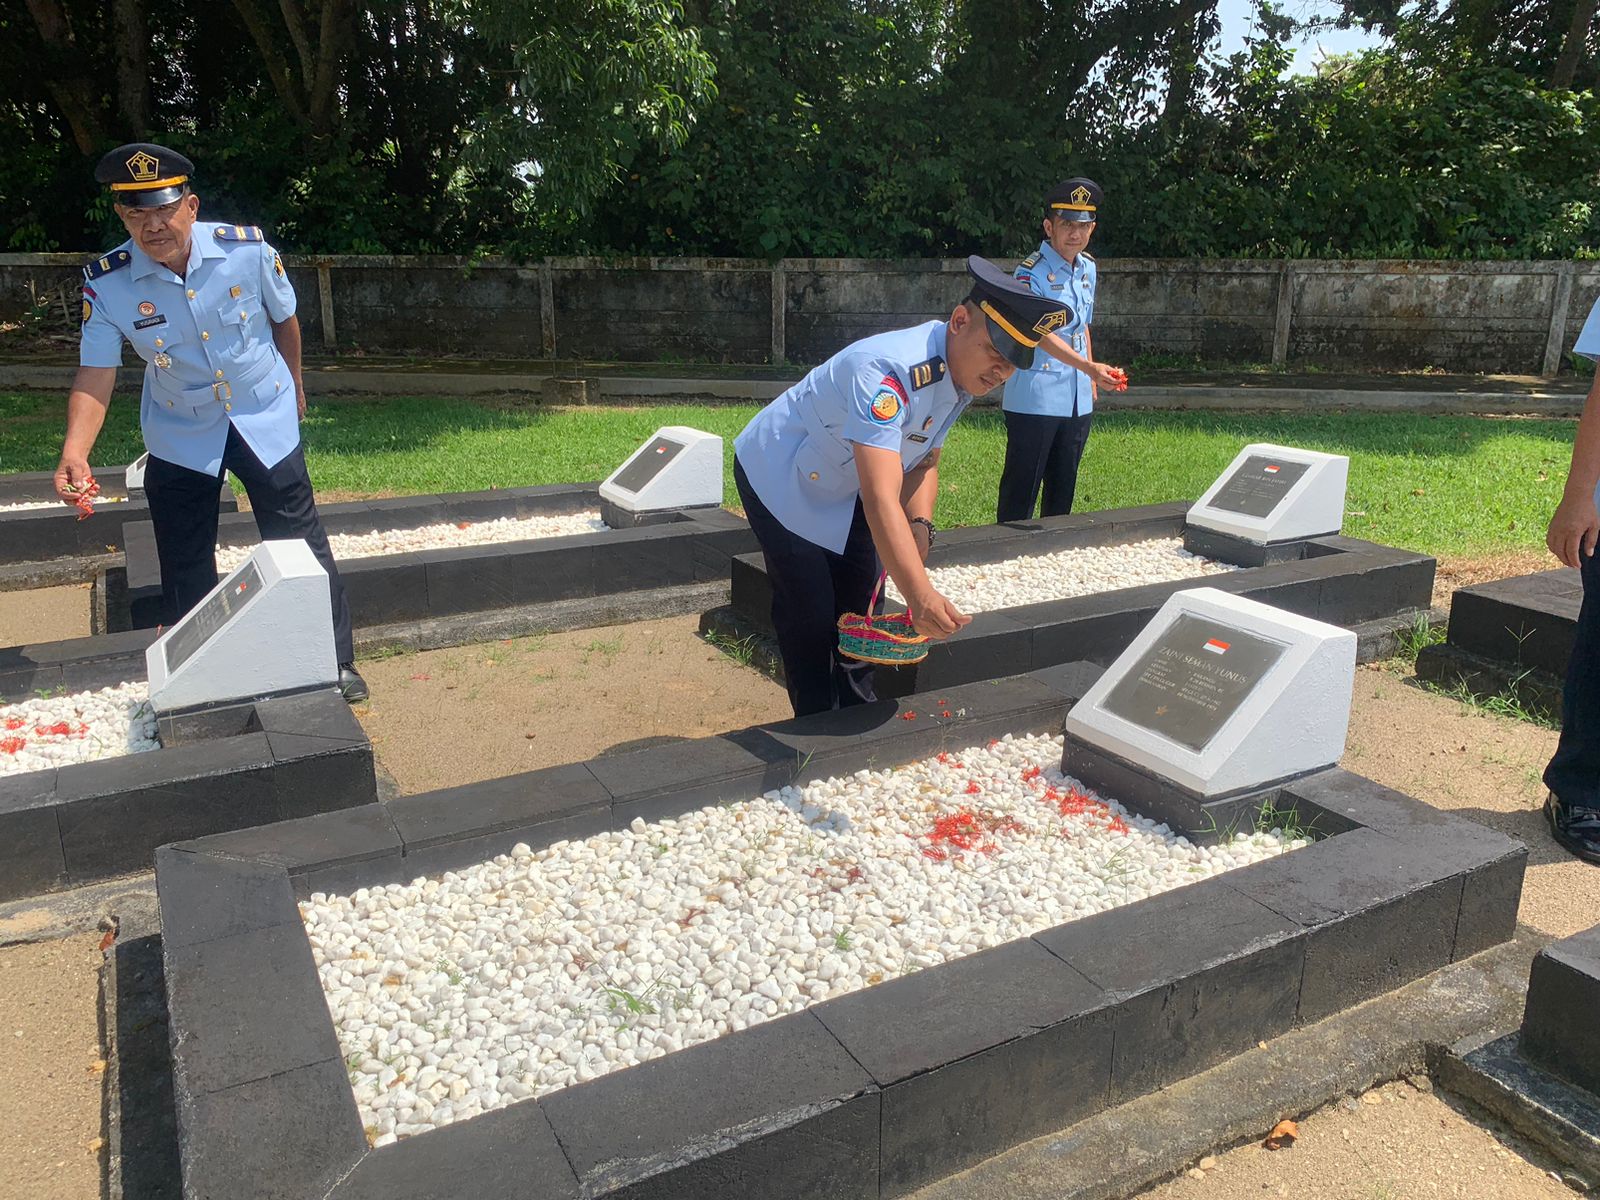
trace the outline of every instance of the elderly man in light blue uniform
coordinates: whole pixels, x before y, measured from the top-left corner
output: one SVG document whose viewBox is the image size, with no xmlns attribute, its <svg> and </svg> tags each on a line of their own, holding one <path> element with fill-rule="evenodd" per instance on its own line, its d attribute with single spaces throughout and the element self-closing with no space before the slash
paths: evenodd
<svg viewBox="0 0 1600 1200">
<path fill-rule="evenodd" d="M 1563 697 L 1562 729 L 1558 747 L 1543 776 L 1549 789 L 1545 811 L 1557 841 L 1581 860 L 1600 866 L 1600 557 L 1595 556 L 1600 535 L 1600 374 L 1598 370 L 1588 395 L 1577 432 L 1570 470 L 1561 501 L 1547 530 L 1547 545 L 1560 561 L 1581 571 L 1583 595 Z M 1600 303 L 1596 301 L 1574 347 L 1574 352 L 1600 364 Z"/>
<path fill-rule="evenodd" d="M 84 268 L 80 367 L 69 396 L 66 439 L 55 480 L 58 493 L 69 502 L 90 477 L 89 454 L 102 427 L 126 340 L 144 362 L 140 422 L 148 452 L 145 484 L 161 569 L 167 622 L 176 621 L 217 584 L 215 561 L 219 482 L 228 469 L 245 485 L 262 538 L 304 538 L 328 574 L 341 692 L 351 702 L 366 698 L 367 686 L 355 671 L 349 604 L 315 506 L 298 425 L 305 406 L 295 294 L 278 255 L 256 227 L 196 222 L 200 201 L 188 185 L 194 166 L 186 157 L 157 144 L 123 145 L 102 158 L 95 177 L 110 188 L 115 208 L 132 237 Z"/>
<path fill-rule="evenodd" d="M 1097 387 L 1118 387 L 1120 371 L 1093 361 L 1090 327 L 1094 315 L 1098 280 L 1096 263 L 1086 248 L 1097 224 L 1102 191 L 1092 179 L 1074 178 L 1061 183 L 1047 196 L 1043 228 L 1045 236 L 1037 251 L 1016 268 L 1015 278 L 1035 294 L 1064 302 L 1073 314 L 1071 321 L 1043 344 L 1032 369 L 1020 370 L 1006 383 L 1002 405 L 1007 428 L 1007 450 L 999 488 L 997 520 L 1002 523 L 1032 519 L 1037 501 L 1043 517 L 1071 513 L 1079 466 L 1090 430 Z"/>
<path fill-rule="evenodd" d="M 972 398 L 999 386 L 1019 364 L 1030 363 L 1039 340 L 1067 319 L 1061 303 L 1035 296 L 987 261 L 975 257 L 967 264 L 973 279 L 971 295 L 947 319 L 862 339 L 837 354 L 763 409 L 735 440 L 735 481 L 753 531 L 761 545 L 773 591 L 773 619 L 794 712 L 801 715 L 874 700 L 871 665 L 842 659 L 837 650 L 837 620 L 846 612 L 866 613 L 882 564 L 905 596 L 918 632 L 943 639 L 970 620 L 932 587 L 923 564 L 933 540 L 938 461 L 947 435 Z"/>
</svg>

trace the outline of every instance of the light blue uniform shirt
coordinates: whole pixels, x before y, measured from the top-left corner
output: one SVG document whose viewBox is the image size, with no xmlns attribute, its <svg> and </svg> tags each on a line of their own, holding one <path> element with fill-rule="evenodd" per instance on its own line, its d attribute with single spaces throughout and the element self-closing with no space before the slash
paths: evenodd
<svg viewBox="0 0 1600 1200">
<path fill-rule="evenodd" d="M 1097 286 L 1097 265 L 1087 253 L 1080 253 L 1075 263 L 1068 263 L 1046 242 L 1041 243 L 1039 251 L 1018 266 L 1013 277 L 1026 285 L 1037 295 L 1064 302 L 1072 313 L 1072 321 L 1055 333 L 1080 353 L 1087 354 L 1087 331 L 1092 320 Z M 1055 359 L 1042 349 L 1036 351 L 1034 368 L 1014 372 L 1004 387 L 1002 409 L 1019 413 L 1065 417 L 1090 413 L 1093 409 L 1093 387 L 1088 375 Z"/>
<path fill-rule="evenodd" d="M 1596 300 L 1574 345 L 1574 353 L 1581 355 L 1600 365 L 1600 299 Z M 1597 486 L 1595 497 L 1596 508 L 1600 510 L 1600 486 Z"/>
<path fill-rule="evenodd" d="M 285 321 L 296 312 L 296 298 L 276 252 L 255 228 L 195 222 L 186 277 L 181 279 L 128 241 L 86 268 L 80 364 L 89 367 L 117 367 L 121 361 L 123 340 L 129 341 L 145 364 L 140 415 L 145 447 L 156 457 L 196 471 L 219 475 L 230 421 L 265 466 L 274 466 L 296 447 L 300 436 L 293 376 L 272 341 L 272 323 Z"/>
<path fill-rule="evenodd" d="M 844 551 L 861 487 L 852 452 L 855 444 L 898 451 L 905 471 L 913 470 L 932 450 L 942 447 L 950 429 L 972 398 L 953 386 L 945 360 L 947 326 L 943 320 L 856 341 L 812 371 L 759 412 L 735 440 L 735 453 L 753 489 L 779 522 L 791 532 L 838 554 Z"/>
</svg>

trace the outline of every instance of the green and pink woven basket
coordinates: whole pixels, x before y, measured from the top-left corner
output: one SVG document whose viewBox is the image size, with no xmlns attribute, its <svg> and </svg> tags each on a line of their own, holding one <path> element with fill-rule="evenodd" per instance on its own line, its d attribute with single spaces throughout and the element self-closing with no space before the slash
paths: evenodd
<svg viewBox="0 0 1600 1200">
<path fill-rule="evenodd" d="M 919 662 L 928 655 L 927 637 L 916 632 L 909 607 L 904 613 L 873 614 L 887 573 L 881 575 L 869 601 L 866 614 L 845 613 L 837 622 L 840 653 L 848 658 L 876 664 L 895 666 Z"/>
</svg>

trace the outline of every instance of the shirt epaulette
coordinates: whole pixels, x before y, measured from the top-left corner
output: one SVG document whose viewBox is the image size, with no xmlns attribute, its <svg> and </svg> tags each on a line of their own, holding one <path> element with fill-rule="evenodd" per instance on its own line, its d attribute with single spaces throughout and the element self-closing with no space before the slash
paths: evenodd
<svg viewBox="0 0 1600 1200">
<path fill-rule="evenodd" d="M 938 355 L 910 367 L 909 372 L 913 392 L 944 378 L 947 368 L 944 359 Z"/>
<path fill-rule="evenodd" d="M 1031 268 L 1039 263 L 1042 257 L 1042 252 L 1036 251 L 1020 263 L 1021 268 Z"/>
<path fill-rule="evenodd" d="M 260 243 L 265 239 L 262 230 L 258 226 L 220 225 L 213 230 L 213 236 L 219 241 L 226 243 Z"/>
<path fill-rule="evenodd" d="M 1095 260 L 1092 254 L 1091 254 L 1086 251 L 1080 251 L 1080 256 L 1090 262 L 1094 262 Z"/>
<path fill-rule="evenodd" d="M 86 264 L 83 269 L 83 276 L 86 281 L 92 281 L 120 268 L 127 266 L 131 261 L 131 252 L 124 250 L 116 250 Z"/>
</svg>

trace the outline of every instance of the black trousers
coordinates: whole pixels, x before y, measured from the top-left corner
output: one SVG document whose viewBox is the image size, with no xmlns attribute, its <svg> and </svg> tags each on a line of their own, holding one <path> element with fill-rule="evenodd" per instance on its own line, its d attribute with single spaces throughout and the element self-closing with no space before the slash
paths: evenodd
<svg viewBox="0 0 1600 1200">
<path fill-rule="evenodd" d="M 791 704 L 797 716 L 874 701 L 873 665 L 843 658 L 837 651 L 837 620 L 847 612 L 864 613 L 881 570 L 875 546 L 858 498 L 844 553 L 833 552 L 790 531 L 762 504 L 736 457 L 734 467 L 735 482 L 750 525 L 762 549 L 773 592 L 772 615 Z"/>
<path fill-rule="evenodd" d="M 1570 807 L 1600 809 L 1600 552 L 1582 562 L 1583 597 L 1563 695 L 1563 723 L 1557 749 L 1544 774 L 1544 781 L 1557 798 Z"/>
<path fill-rule="evenodd" d="M 218 582 L 215 551 L 219 514 L 219 490 L 223 473 L 231 471 L 246 488 L 259 533 L 264 540 L 303 538 L 328 574 L 337 659 L 341 666 L 355 661 L 348 600 L 316 508 L 302 445 L 274 466 L 266 468 L 237 431 L 230 424 L 221 471 L 214 476 L 150 456 L 144 480 L 162 575 L 164 620 L 169 626 L 193 608 Z"/>
<path fill-rule="evenodd" d="M 1079 467 L 1092 424 L 1092 411 L 1072 418 L 1008 412 L 1004 413 L 1007 431 L 1006 455 L 999 488 L 997 521 L 1001 523 L 1033 519 L 1035 502 L 1043 491 L 1041 517 L 1067 515 L 1072 509 Z"/>
</svg>

